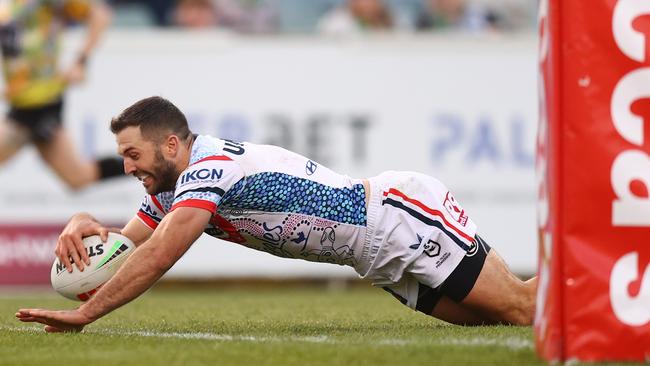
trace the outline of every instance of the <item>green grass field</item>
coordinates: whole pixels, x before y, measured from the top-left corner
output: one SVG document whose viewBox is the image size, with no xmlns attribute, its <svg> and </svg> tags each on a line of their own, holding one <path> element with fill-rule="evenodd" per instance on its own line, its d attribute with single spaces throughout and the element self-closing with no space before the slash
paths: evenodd
<svg viewBox="0 0 650 366">
<path fill-rule="evenodd" d="M 77 304 L 51 294 L 1 295 L 0 342 L 0 365 L 82 365 L 87 362 L 94 366 L 106 364 L 133 365 L 390 365 L 529 365 L 544 364 L 535 356 L 532 328 L 499 326 L 487 327 L 461 327 L 450 325 L 412 311 L 379 289 L 368 287 L 328 292 L 325 288 L 246 288 L 237 290 L 215 287 L 204 288 L 170 289 L 154 289 L 130 304 L 89 326 L 80 334 L 45 334 L 39 326 L 21 323 L 14 319 L 15 310 L 22 307 L 71 308 Z"/>
</svg>

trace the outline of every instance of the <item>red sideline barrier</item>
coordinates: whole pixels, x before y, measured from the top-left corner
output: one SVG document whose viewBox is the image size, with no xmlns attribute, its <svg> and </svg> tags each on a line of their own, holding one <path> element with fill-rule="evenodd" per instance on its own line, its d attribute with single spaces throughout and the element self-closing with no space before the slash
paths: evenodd
<svg viewBox="0 0 650 366">
<path fill-rule="evenodd" d="M 56 241 L 64 225 L 0 225 L 0 285 L 41 285 L 50 283 L 50 270 L 55 257 L 54 252 Z"/>
<path fill-rule="evenodd" d="M 539 186 L 540 278 L 535 325 L 537 351 L 542 358 L 552 361 L 577 359 L 585 361 L 611 360 L 650 361 L 650 112 L 650 0 L 542 0 L 540 14 L 540 119 L 536 165 Z"/>
</svg>

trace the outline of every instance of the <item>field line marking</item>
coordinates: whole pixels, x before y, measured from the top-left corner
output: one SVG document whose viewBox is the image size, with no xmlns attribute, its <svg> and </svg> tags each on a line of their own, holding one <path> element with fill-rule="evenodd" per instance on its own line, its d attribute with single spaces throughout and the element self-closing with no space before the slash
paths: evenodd
<svg viewBox="0 0 650 366">
<path fill-rule="evenodd" d="M 360 342 L 339 340 L 325 335 L 313 336 L 300 336 L 278 337 L 243 335 L 233 335 L 202 332 L 171 332 L 102 330 L 84 330 L 84 333 L 114 336 L 133 336 L 147 338 L 189 339 L 227 342 L 244 341 L 256 343 L 278 343 L 299 342 L 323 344 L 356 344 Z M 511 337 L 498 339 L 485 337 L 455 338 L 435 339 L 428 341 L 409 339 L 369 339 L 368 341 L 376 345 L 394 346 L 417 345 L 448 346 L 483 347 L 487 346 L 496 347 L 502 347 L 512 350 L 533 349 L 533 342 L 527 338 Z M 7 331 L 35 333 L 43 332 L 42 328 L 36 327 L 8 327 L 0 326 L 0 330 Z"/>
</svg>

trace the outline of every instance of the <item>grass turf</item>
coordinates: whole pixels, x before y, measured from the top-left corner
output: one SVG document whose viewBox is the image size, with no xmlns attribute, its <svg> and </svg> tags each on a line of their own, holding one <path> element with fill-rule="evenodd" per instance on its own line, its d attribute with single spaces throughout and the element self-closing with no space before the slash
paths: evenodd
<svg viewBox="0 0 650 366">
<path fill-rule="evenodd" d="M 19 323 L 12 314 L 20 307 L 71 308 L 78 304 L 53 295 L 1 295 L 0 308 L 0 365 L 82 364 L 87 362 L 94 366 L 106 364 L 139 365 L 417 365 L 543 365 L 533 350 L 533 333 L 530 327 L 491 326 L 487 327 L 460 327 L 447 324 L 408 309 L 380 290 L 373 288 L 328 291 L 323 288 L 263 288 L 227 289 L 215 287 L 195 289 L 154 289 L 133 302 L 89 326 L 80 334 L 46 334 L 36 325 Z"/>
</svg>

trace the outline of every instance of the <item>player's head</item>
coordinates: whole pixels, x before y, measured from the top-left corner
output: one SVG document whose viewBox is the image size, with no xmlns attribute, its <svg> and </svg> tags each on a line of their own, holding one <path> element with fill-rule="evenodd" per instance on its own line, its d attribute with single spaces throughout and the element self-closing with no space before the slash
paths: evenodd
<svg viewBox="0 0 650 366">
<path fill-rule="evenodd" d="M 140 179 L 149 194 L 154 194 L 174 189 L 176 180 L 181 171 L 186 167 L 181 165 L 187 161 L 188 151 L 192 135 L 184 115 L 179 109 L 166 99 L 159 97 L 151 97 L 140 100 L 126 109 L 111 121 L 111 130 L 116 136 L 119 154 L 123 156 L 125 173 L 133 175 Z"/>
</svg>

